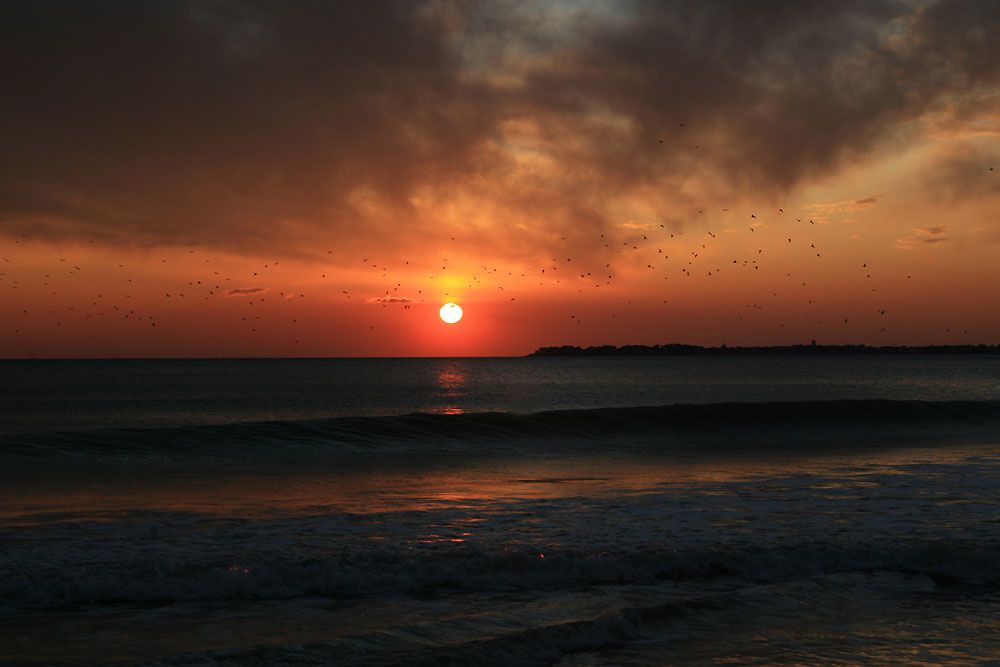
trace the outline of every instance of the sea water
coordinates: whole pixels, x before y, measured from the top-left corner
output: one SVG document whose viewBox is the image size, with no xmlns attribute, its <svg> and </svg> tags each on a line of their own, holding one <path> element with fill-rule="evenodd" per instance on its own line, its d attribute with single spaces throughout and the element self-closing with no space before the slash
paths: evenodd
<svg viewBox="0 0 1000 667">
<path fill-rule="evenodd" d="M 1000 358 L 985 356 L 871 357 L 795 357 L 70 361 L 0 361 L 0 665 L 495 664 L 633 665 L 680 664 L 980 664 L 1000 659 Z"/>
</svg>

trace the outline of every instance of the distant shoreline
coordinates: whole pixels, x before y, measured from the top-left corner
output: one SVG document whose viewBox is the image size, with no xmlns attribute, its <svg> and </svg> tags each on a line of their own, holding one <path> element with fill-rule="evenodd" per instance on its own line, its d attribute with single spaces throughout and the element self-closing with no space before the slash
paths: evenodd
<svg viewBox="0 0 1000 667">
<path fill-rule="evenodd" d="M 709 347 L 674 343 L 659 345 L 629 345 L 617 347 L 612 345 L 594 346 L 582 348 L 577 346 L 558 346 L 540 347 L 526 357 L 589 356 L 726 356 L 749 355 L 813 355 L 824 356 L 847 355 L 917 355 L 940 354 L 977 354 L 1000 355 L 1000 345 L 945 345 L 911 346 L 827 345 L 804 344 L 781 346 L 727 346 Z"/>
</svg>

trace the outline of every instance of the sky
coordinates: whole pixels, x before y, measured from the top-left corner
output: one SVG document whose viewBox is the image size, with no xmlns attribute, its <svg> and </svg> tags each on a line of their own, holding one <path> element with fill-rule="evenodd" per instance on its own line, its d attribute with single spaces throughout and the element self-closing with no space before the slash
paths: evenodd
<svg viewBox="0 0 1000 667">
<path fill-rule="evenodd" d="M 830 2 L 627 1 L 282 3 L 226 0 L 74 3 L 0 0 L 0 357 L 488 356 L 525 354 L 542 345 L 691 343 L 704 345 L 1000 343 L 1000 48 L 1000 3 L 949 0 Z M 437 315 L 446 301 L 462 305 L 464 320 L 448 326 Z"/>
</svg>

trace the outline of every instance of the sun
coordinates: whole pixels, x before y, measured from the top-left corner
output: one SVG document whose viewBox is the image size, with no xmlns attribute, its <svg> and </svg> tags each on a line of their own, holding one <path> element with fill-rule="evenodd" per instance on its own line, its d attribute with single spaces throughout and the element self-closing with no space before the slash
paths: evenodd
<svg viewBox="0 0 1000 667">
<path fill-rule="evenodd" d="M 450 302 L 443 305 L 440 309 L 439 313 L 440 317 L 445 323 L 454 324 L 460 321 L 463 315 L 463 309 L 458 305 Z"/>
</svg>

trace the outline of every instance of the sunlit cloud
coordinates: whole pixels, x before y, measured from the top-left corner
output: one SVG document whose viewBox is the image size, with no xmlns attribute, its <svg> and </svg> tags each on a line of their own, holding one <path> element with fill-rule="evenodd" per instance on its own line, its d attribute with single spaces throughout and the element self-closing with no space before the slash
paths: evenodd
<svg viewBox="0 0 1000 667">
<path fill-rule="evenodd" d="M 225 296 L 245 296 L 266 293 L 269 289 L 260 287 L 246 287 L 242 288 L 234 288 L 227 291 Z"/>
<path fill-rule="evenodd" d="M 863 210 L 869 208 L 877 203 L 882 195 L 878 194 L 861 198 L 841 201 L 810 204 L 806 208 L 810 215 L 826 220 L 826 216 Z"/>
<path fill-rule="evenodd" d="M 414 300 L 404 297 L 374 297 L 367 299 L 367 303 L 376 304 L 389 304 L 412 303 Z"/>
<path fill-rule="evenodd" d="M 904 248 L 910 248 L 924 244 L 934 244 L 945 243 L 950 240 L 946 235 L 950 229 L 950 225 L 936 225 L 928 227 L 914 228 L 909 236 L 898 239 L 896 242 L 897 247 Z"/>
</svg>

